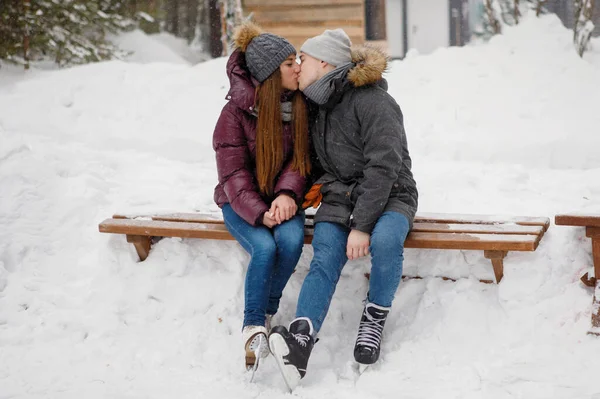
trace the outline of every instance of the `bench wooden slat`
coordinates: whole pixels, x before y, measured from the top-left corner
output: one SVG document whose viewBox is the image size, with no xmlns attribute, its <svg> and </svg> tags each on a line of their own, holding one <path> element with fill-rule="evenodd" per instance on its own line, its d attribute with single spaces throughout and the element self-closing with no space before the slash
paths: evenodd
<svg viewBox="0 0 600 399">
<path fill-rule="evenodd" d="M 405 242 L 405 248 L 453 249 L 470 250 L 530 251 L 534 251 L 538 245 L 539 237 L 535 235 L 511 234 L 472 234 L 448 232 L 416 232 L 412 231 Z M 233 238 L 222 223 L 202 223 L 180 222 L 134 219 L 107 219 L 99 225 L 100 232 L 134 235 L 169 237 L 196 238 L 229 240 Z M 305 242 L 310 243 L 312 239 L 312 229 L 306 228 Z"/>
<path fill-rule="evenodd" d="M 155 215 L 141 214 L 117 214 L 113 215 L 113 219 L 133 219 L 141 217 L 159 221 L 188 222 L 208 223 L 212 222 L 217 223 L 222 223 L 223 221 L 221 213 L 209 214 L 211 213 L 193 213 L 172 213 Z"/>
<path fill-rule="evenodd" d="M 576 226 L 591 227 L 600 227 L 600 214 L 560 214 L 555 216 L 555 224 L 558 225 Z"/>
<path fill-rule="evenodd" d="M 475 215 L 465 215 L 451 214 L 447 215 L 437 214 L 417 214 L 415 221 L 415 226 L 414 231 L 443 231 L 451 228 L 457 232 L 500 233 L 517 234 L 538 234 L 539 230 L 536 226 L 542 227 L 545 232 L 549 224 L 549 219 L 537 217 L 517 217 L 497 216 Z M 168 214 L 150 216 L 154 220 L 207 223 L 222 223 L 222 216 L 218 214 L 194 213 L 172 213 Z M 148 216 L 146 215 L 130 215 L 116 214 L 112 218 L 134 218 L 138 216 Z M 307 213 L 306 217 L 309 222 L 315 215 Z M 439 223 L 442 226 L 432 226 Z"/>
<path fill-rule="evenodd" d="M 482 225 L 478 224 L 451 224 L 441 223 L 419 222 L 415 222 L 412 231 L 415 232 L 440 232 L 451 231 L 455 233 L 467 233 L 490 234 L 513 234 L 536 235 L 543 234 L 544 230 L 543 226 L 531 225 L 501 224 L 486 224 Z"/>
<path fill-rule="evenodd" d="M 121 234 L 166 237 L 199 238 L 208 239 L 206 238 L 229 240 L 233 239 L 223 224 L 208 224 L 181 222 L 160 221 L 137 219 L 105 219 L 99 226 L 100 232 Z"/>
<path fill-rule="evenodd" d="M 545 231 L 548 229 L 550 222 L 549 218 L 543 217 L 513 216 L 491 215 L 465 214 L 450 214 L 428 213 L 416 213 L 415 222 L 447 223 L 452 224 L 509 224 L 513 223 L 519 225 L 542 226 Z"/>
<path fill-rule="evenodd" d="M 99 231 L 105 233 L 110 233 L 145 236 L 156 237 L 174 237 L 225 240 L 233 240 L 233 238 L 225 226 L 222 222 L 215 223 L 178 222 L 141 219 L 131 219 L 118 218 L 114 219 L 105 219 L 99 226 Z M 312 229 L 307 228 L 305 231 L 305 243 L 310 244 L 312 241 Z"/>
<path fill-rule="evenodd" d="M 434 214 L 422 213 L 417 215 L 414 225 L 405 242 L 405 248 L 468 250 L 483 250 L 485 258 L 491 260 L 496 282 L 502 281 L 503 273 L 503 261 L 509 251 L 535 251 L 551 221 L 547 218 L 485 215 Z M 139 257 L 142 261 L 148 256 L 151 245 L 151 237 L 171 237 L 234 240 L 225 227 L 221 212 L 205 213 L 195 213 L 191 212 L 154 215 L 142 214 L 118 214 L 102 222 L 99 227 L 101 232 L 123 234 L 127 235 L 128 242 L 134 243 Z M 305 244 L 311 244 L 314 232 L 314 212 L 306 214 L 305 229 Z"/>
<path fill-rule="evenodd" d="M 451 231 L 455 233 L 503 234 L 543 234 L 544 231 L 543 226 L 529 225 L 505 224 L 486 224 L 482 225 L 476 224 L 447 224 L 445 223 L 415 222 L 412 231 L 417 232 L 446 232 Z M 215 224 L 222 224 L 224 220 L 214 218 L 212 219 L 204 217 L 194 216 L 195 217 L 172 215 L 154 216 L 151 218 L 158 221 L 189 222 Z M 312 218 L 307 218 L 306 225 L 312 226 Z"/>
<path fill-rule="evenodd" d="M 482 234 L 450 233 L 425 233 L 411 232 L 405 242 L 405 248 L 438 249 L 479 250 L 510 251 L 534 251 L 537 247 L 539 243 L 539 237 L 534 235 Z"/>
</svg>

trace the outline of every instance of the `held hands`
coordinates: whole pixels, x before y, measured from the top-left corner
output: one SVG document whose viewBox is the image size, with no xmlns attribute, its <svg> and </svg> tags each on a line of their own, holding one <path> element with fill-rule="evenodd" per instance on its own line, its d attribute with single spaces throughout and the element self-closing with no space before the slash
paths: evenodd
<svg viewBox="0 0 600 399">
<path fill-rule="evenodd" d="M 347 256 L 349 260 L 353 260 L 365 256 L 369 254 L 370 234 L 358 230 L 352 229 L 348 237 L 347 246 Z"/>
<path fill-rule="evenodd" d="M 276 224 L 277 226 L 277 221 L 270 216 L 270 211 L 268 211 L 264 213 L 262 224 L 268 228 L 273 228 Z"/>
<path fill-rule="evenodd" d="M 293 198 L 285 194 L 281 194 L 272 202 L 270 210 L 266 212 L 263 218 L 263 224 L 271 229 L 274 226 L 290 219 L 295 215 L 298 209 L 296 203 Z"/>
</svg>

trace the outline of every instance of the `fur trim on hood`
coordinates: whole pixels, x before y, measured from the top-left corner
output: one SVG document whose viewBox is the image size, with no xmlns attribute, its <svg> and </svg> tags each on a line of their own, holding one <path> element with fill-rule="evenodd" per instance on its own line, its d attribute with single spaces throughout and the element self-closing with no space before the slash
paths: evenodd
<svg viewBox="0 0 600 399">
<path fill-rule="evenodd" d="M 367 45 L 363 45 L 352 49 L 352 62 L 356 64 L 348 73 L 348 80 L 353 83 L 355 87 L 367 85 L 376 83 L 383 78 L 383 73 L 387 71 L 389 58 L 381 48 Z"/>
<path fill-rule="evenodd" d="M 253 22 L 247 21 L 237 27 L 234 33 L 233 37 L 234 43 L 236 48 L 239 48 L 242 52 L 246 52 L 248 46 L 253 39 L 263 33 L 264 33 L 262 29 L 257 25 Z"/>
</svg>

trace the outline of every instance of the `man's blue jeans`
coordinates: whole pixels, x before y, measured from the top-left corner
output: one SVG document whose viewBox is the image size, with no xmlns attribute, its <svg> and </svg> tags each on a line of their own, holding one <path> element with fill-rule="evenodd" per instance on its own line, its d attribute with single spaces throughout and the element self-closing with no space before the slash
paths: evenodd
<svg viewBox="0 0 600 399">
<path fill-rule="evenodd" d="M 247 271 L 245 282 L 245 304 L 243 325 L 265 325 L 265 314 L 276 314 L 283 291 L 301 256 L 304 240 L 304 224 L 305 216 L 302 211 L 291 219 L 271 229 L 264 226 L 252 226 L 243 219 L 233 210 L 229 204 L 225 204 L 222 209 L 224 221 L 228 230 L 251 256 Z"/>
<path fill-rule="evenodd" d="M 308 317 L 312 322 L 315 334 L 319 331 L 326 316 L 342 270 L 347 261 L 346 250 L 348 236 L 351 230 L 341 224 L 326 222 L 320 222 L 316 224 L 312 243 L 314 251 L 314 256 L 310 266 L 310 270 L 303 283 L 297 305 L 296 317 Z M 389 211 L 383 213 L 378 220 L 371 234 L 370 241 L 371 269 L 368 301 L 384 307 L 390 307 L 401 279 L 402 273 L 404 243 L 409 231 L 409 222 L 403 214 L 396 212 Z"/>
</svg>

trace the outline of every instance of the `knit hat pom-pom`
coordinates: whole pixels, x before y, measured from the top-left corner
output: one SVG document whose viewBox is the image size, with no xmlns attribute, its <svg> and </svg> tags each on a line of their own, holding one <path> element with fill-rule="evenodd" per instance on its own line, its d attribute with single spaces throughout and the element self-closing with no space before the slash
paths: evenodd
<svg viewBox="0 0 600 399">
<path fill-rule="evenodd" d="M 263 33 L 262 29 L 257 25 L 251 22 L 246 22 L 236 28 L 233 39 L 236 47 L 241 49 L 242 52 L 246 52 L 249 45 L 253 39 Z"/>
</svg>

